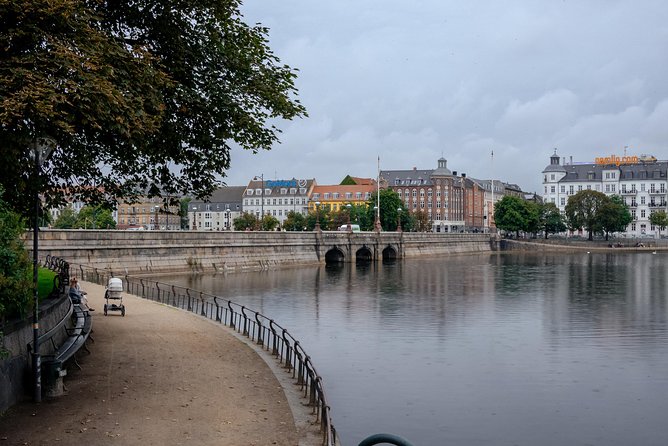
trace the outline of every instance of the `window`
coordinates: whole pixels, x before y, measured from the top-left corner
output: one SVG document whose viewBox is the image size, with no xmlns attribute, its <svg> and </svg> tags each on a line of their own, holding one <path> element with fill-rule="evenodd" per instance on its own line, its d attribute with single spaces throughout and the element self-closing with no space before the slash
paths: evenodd
<svg viewBox="0 0 668 446">
<path fill-rule="evenodd" d="M 297 189 L 295 188 L 290 188 L 289 192 L 291 195 L 295 195 L 297 193 Z"/>
<path fill-rule="evenodd" d="M 254 190 L 252 189 L 247 189 L 246 192 L 248 196 L 252 196 L 254 192 Z"/>
<path fill-rule="evenodd" d="M 570 195 L 574 194 L 574 185 L 570 185 L 569 188 L 569 194 L 572 194 Z"/>
<path fill-rule="evenodd" d="M 352 193 L 350 192 L 346 192 L 345 194 L 345 198 L 348 200 L 352 199 Z"/>
<path fill-rule="evenodd" d="M 330 193 L 324 193 L 324 199 L 330 199 Z"/>
<path fill-rule="evenodd" d="M 640 199 L 640 204 L 643 205 L 644 205 L 646 201 L 645 197 L 646 198 L 645 196 L 641 196 Z"/>
<path fill-rule="evenodd" d="M 560 190 L 561 193 L 565 193 L 566 192 L 566 188 L 565 185 L 561 185 Z"/>
<path fill-rule="evenodd" d="M 643 208 L 641 211 L 641 218 L 645 218 L 646 216 L 646 212 Z"/>
<path fill-rule="evenodd" d="M 355 194 L 355 198 L 358 200 L 360 200 L 362 197 L 362 193 L 360 192 L 356 192 Z"/>
<path fill-rule="evenodd" d="M 314 193 L 312 198 L 315 200 L 318 200 L 320 197 L 320 193 Z"/>
<path fill-rule="evenodd" d="M 268 188 L 266 189 L 265 190 L 265 195 L 270 195 L 272 191 L 272 190 Z"/>
<path fill-rule="evenodd" d="M 640 190 L 643 191 L 645 191 L 646 188 L 644 187 L 646 186 L 645 183 L 641 183 L 640 188 L 641 186 Z"/>
<path fill-rule="evenodd" d="M 287 188 L 281 188 L 280 190 L 280 194 L 283 195 L 287 194 Z"/>
<path fill-rule="evenodd" d="M 566 202 L 565 204 L 565 197 L 561 197 L 560 201 L 560 205 L 563 206 L 565 206 Z"/>
<path fill-rule="evenodd" d="M 554 181 L 555 179 L 555 174 L 551 174 L 550 177 L 551 181 Z"/>
<path fill-rule="evenodd" d="M 262 189 L 256 189 L 255 192 L 256 195 L 262 195 Z"/>
<path fill-rule="evenodd" d="M 611 184 L 611 192 L 615 193 L 614 192 L 616 191 L 616 186 L 615 184 Z"/>
<path fill-rule="evenodd" d="M 414 189 L 412 191 L 412 197 L 415 198 L 417 197 L 417 191 L 418 190 Z"/>
<path fill-rule="evenodd" d="M 578 191 L 582 191 L 583 190 L 583 186 L 582 185 L 578 185 Z"/>
<path fill-rule="evenodd" d="M 555 186 L 551 186 L 551 193 L 555 193 Z"/>
</svg>

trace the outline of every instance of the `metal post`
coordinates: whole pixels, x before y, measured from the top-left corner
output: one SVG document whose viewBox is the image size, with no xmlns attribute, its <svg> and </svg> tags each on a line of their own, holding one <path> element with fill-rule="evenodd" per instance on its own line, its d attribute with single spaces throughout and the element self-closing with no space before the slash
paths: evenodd
<svg viewBox="0 0 668 446">
<path fill-rule="evenodd" d="M 320 231 L 319 212 L 319 210 L 320 202 L 315 202 L 316 214 L 316 222 L 314 230 L 316 231 Z"/>
<path fill-rule="evenodd" d="M 402 232 L 401 221 L 401 208 L 398 208 L 397 211 L 397 219 L 398 221 L 397 232 Z"/>
<path fill-rule="evenodd" d="M 38 234 L 39 230 L 38 226 L 39 212 L 40 207 L 39 200 L 39 173 L 40 167 L 39 150 L 35 146 L 34 153 L 35 160 L 34 167 L 34 214 L 33 237 L 33 279 L 34 297 L 33 320 L 33 350 L 32 363 L 34 378 L 34 402 L 38 403 L 41 402 L 41 359 L 39 351 L 39 322 L 38 318 L 39 310 L 38 271 Z"/>
</svg>

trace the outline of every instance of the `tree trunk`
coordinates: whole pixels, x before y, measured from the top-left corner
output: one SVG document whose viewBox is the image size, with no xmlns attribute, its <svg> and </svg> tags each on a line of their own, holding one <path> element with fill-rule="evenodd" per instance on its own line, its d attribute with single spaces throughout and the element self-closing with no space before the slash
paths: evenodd
<svg viewBox="0 0 668 446">
<path fill-rule="evenodd" d="M 588 239 L 589 241 L 593 241 L 593 230 L 589 230 L 588 233 Z"/>
</svg>

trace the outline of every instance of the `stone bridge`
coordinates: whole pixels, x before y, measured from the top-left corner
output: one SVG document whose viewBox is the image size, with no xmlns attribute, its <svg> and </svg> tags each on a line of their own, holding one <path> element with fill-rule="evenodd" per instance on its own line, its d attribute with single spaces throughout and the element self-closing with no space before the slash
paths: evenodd
<svg viewBox="0 0 668 446">
<path fill-rule="evenodd" d="M 285 266 L 349 262 L 377 262 L 427 256 L 444 256 L 461 253 L 488 252 L 497 248 L 498 242 L 492 234 L 404 233 L 396 232 L 224 232 L 176 231 L 63 230 L 42 230 L 39 237 L 40 257 L 50 254 L 65 259 L 71 263 L 91 266 L 123 273 L 164 273 L 172 271 L 212 272 L 253 269 L 270 269 Z M 26 235 L 26 247 L 30 250 L 32 246 L 32 232 Z"/>
</svg>

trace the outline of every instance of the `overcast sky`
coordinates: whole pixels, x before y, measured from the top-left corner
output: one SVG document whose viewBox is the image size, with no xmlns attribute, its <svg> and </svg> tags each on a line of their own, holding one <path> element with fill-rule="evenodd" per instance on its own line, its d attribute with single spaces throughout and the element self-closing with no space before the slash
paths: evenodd
<svg viewBox="0 0 668 446">
<path fill-rule="evenodd" d="M 308 108 L 309 118 L 280 122 L 282 144 L 256 155 L 234 150 L 227 185 L 245 185 L 251 176 L 263 173 L 267 179 L 316 178 L 319 184 L 337 184 L 346 174 L 375 178 L 378 155 L 383 169 L 437 168 L 437 158 L 446 157 L 449 168 L 479 179 L 493 178 L 519 184 L 524 190 L 541 192 L 541 173 L 556 147 L 560 156 L 582 162 L 610 154 L 623 155 L 625 145 L 629 155 L 651 154 L 667 160 L 668 113 L 668 4 L 664 1 L 565 0 L 553 1 L 340 0 L 325 2 L 309 0 L 246 0 L 242 10 L 248 23 L 260 22 L 270 28 L 270 46 L 283 62 L 300 70 L 297 82 L 300 100 Z"/>
</svg>

